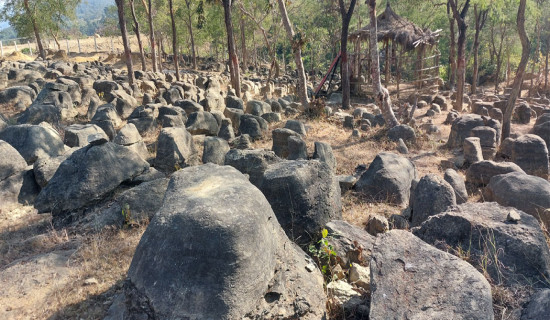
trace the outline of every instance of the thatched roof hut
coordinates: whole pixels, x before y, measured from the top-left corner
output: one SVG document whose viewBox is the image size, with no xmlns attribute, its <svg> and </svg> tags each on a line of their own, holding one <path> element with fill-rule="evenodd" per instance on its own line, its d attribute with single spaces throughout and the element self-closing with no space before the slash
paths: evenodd
<svg viewBox="0 0 550 320">
<path fill-rule="evenodd" d="M 406 19 L 396 14 L 392 9 L 388 0 L 385 11 L 377 17 L 378 41 L 381 42 L 386 42 L 390 41 L 397 43 L 403 47 L 406 52 L 414 49 L 419 45 L 423 44 L 432 46 L 437 44 L 440 30 L 433 32 L 429 30 L 422 30 L 422 29 Z M 354 40 L 368 41 L 370 34 L 370 26 L 367 26 L 350 34 L 349 39 L 353 41 Z"/>
</svg>

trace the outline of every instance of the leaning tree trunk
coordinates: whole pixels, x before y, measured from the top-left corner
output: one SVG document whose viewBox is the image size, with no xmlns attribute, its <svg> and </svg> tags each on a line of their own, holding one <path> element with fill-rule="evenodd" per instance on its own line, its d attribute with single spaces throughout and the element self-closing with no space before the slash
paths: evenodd
<svg viewBox="0 0 550 320">
<path fill-rule="evenodd" d="M 232 86 L 235 90 L 236 96 L 240 97 L 241 92 L 240 83 L 240 75 L 239 64 L 234 40 L 233 29 L 231 13 L 232 0 L 222 0 L 224 11 L 224 15 L 227 37 L 229 58 L 229 62 L 231 81 Z"/>
<path fill-rule="evenodd" d="M 450 40 L 449 63 L 450 68 L 449 77 L 449 89 L 453 89 L 456 83 L 456 68 L 457 70 L 456 61 L 456 50 L 455 27 L 455 22 L 454 18 L 450 17 L 449 19 L 450 27 Z"/>
<path fill-rule="evenodd" d="M 30 9 L 29 2 L 28 0 L 24 0 L 24 4 L 25 10 L 28 16 L 30 17 L 33 28 L 33 30 L 37 43 L 37 44 L 39 51 L 40 56 L 44 61 L 46 57 L 44 49 L 42 44 L 40 35 L 36 21 L 35 17 L 32 13 Z"/>
<path fill-rule="evenodd" d="M 473 50 L 474 57 L 473 76 L 472 84 L 471 89 L 471 93 L 475 94 L 477 90 L 478 77 L 479 73 L 479 48 L 480 44 L 479 37 L 481 31 L 484 26 L 488 13 L 488 9 L 479 11 L 477 4 L 474 6 L 475 26 L 475 30 Z"/>
<path fill-rule="evenodd" d="M 115 0 L 118 9 L 119 25 L 122 37 L 123 47 L 124 45 L 124 52 L 125 56 L 128 75 L 129 84 L 133 86 L 134 80 L 134 75 L 132 61 L 131 52 L 128 40 L 128 36 L 126 27 L 126 23 L 124 13 L 124 0 Z"/>
<path fill-rule="evenodd" d="M 303 39 L 295 39 L 295 34 L 289 19 L 284 0 L 277 0 L 279 8 L 281 13 L 281 17 L 290 43 L 292 48 L 297 70 L 298 81 L 298 85 L 297 89 L 299 98 L 302 105 L 306 110 L 309 110 L 309 101 L 307 93 L 307 82 L 301 54 L 301 50 L 303 43 Z"/>
<path fill-rule="evenodd" d="M 350 83 L 349 64 L 347 52 L 347 45 L 348 37 L 349 25 L 354 9 L 357 0 L 351 0 L 349 8 L 347 12 L 345 7 L 344 0 L 339 0 L 340 14 L 341 12 L 342 19 L 341 42 L 341 46 L 340 50 L 341 54 L 341 67 L 342 89 L 342 106 L 344 109 L 348 109 L 351 107 L 350 100 Z"/>
<path fill-rule="evenodd" d="M 516 101 L 520 93 L 524 74 L 529 59 L 530 49 L 530 43 L 525 28 L 525 14 L 526 0 L 520 0 L 517 17 L 517 26 L 518 32 L 522 46 L 522 54 L 520 62 L 518 66 L 509 98 L 506 105 L 506 109 L 503 118 L 502 139 L 509 137 L 511 129 L 511 120 L 515 104 Z"/>
<path fill-rule="evenodd" d="M 173 53 L 173 57 L 176 76 L 177 81 L 180 81 L 179 66 L 178 56 L 177 37 L 176 27 L 174 18 L 173 1 L 174 0 L 169 0 L 169 8 L 171 20 L 172 30 L 172 37 Z"/>
<path fill-rule="evenodd" d="M 449 3 L 453 13 L 453 15 L 457 23 L 459 33 L 457 45 L 458 48 L 457 53 L 457 82 L 456 99 L 454 109 L 460 112 L 463 110 L 463 102 L 465 79 L 465 69 L 466 65 L 465 60 L 465 53 L 466 37 L 467 25 L 465 19 L 470 4 L 470 0 L 466 0 L 465 4 L 459 14 L 458 10 L 457 5 L 458 0 L 450 0 Z"/>
<path fill-rule="evenodd" d="M 386 124 L 390 128 L 397 126 L 399 123 L 394 114 L 392 108 L 391 98 L 388 90 L 382 86 L 380 78 L 380 68 L 377 35 L 376 5 L 376 0 L 368 0 L 370 20 L 370 37 L 369 41 L 371 62 L 371 72 L 374 92 L 377 104 L 380 108 Z"/>
<path fill-rule="evenodd" d="M 548 80 L 549 66 L 549 62 L 550 48 L 547 48 L 545 62 L 545 87 L 544 85 L 545 90 L 544 90 L 548 95 Z"/>
<path fill-rule="evenodd" d="M 133 21 L 133 29 L 136 35 L 137 40 L 140 53 L 140 57 L 142 65 L 142 71 L 146 71 L 146 61 L 142 42 L 141 38 L 139 22 L 138 21 L 135 12 L 134 0 L 129 0 Z"/>
<path fill-rule="evenodd" d="M 153 21 L 152 14 L 152 1 L 148 0 L 148 6 L 144 6 L 146 7 L 147 14 L 149 27 L 151 48 L 153 72 L 157 72 L 158 70 L 156 54 L 155 47 L 155 38 Z M 144 4 L 145 5 L 145 1 Z"/>
<path fill-rule="evenodd" d="M 247 70 L 246 66 L 247 62 L 246 42 L 245 31 L 245 23 L 243 14 L 241 12 L 240 19 L 240 23 L 241 39 L 241 43 L 242 63 L 242 70 L 244 74 Z"/>
</svg>

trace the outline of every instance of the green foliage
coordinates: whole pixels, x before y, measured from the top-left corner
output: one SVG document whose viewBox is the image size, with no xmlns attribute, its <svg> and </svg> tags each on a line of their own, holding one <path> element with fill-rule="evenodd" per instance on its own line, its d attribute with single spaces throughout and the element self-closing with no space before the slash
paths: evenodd
<svg viewBox="0 0 550 320">
<path fill-rule="evenodd" d="M 332 280 L 332 270 L 336 263 L 337 254 L 332 246 L 328 241 L 328 230 L 323 228 L 322 233 L 322 238 L 315 244 L 310 244 L 308 248 L 309 253 L 315 260 L 324 276 L 331 281 Z"/>
</svg>

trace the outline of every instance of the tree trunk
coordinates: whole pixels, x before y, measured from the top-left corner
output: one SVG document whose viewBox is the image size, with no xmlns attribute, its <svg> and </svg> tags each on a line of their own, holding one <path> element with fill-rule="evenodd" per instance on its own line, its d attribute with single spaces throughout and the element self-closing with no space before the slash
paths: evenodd
<svg viewBox="0 0 550 320">
<path fill-rule="evenodd" d="M 169 0 L 169 7 L 171 20 L 172 28 L 172 37 L 173 53 L 173 57 L 176 76 L 177 81 L 180 81 L 179 67 L 178 54 L 177 33 L 174 17 L 173 2 L 173 0 Z"/>
<path fill-rule="evenodd" d="M 303 107 L 307 110 L 309 109 L 309 100 L 307 94 L 307 82 L 304 68 L 301 55 L 301 48 L 303 44 L 303 39 L 295 39 L 295 34 L 289 19 L 284 0 L 277 0 L 281 15 L 282 20 L 290 43 L 292 48 L 293 53 L 297 69 L 298 83 L 297 92 L 298 90 L 298 96 Z"/>
<path fill-rule="evenodd" d="M 240 21 L 241 41 L 241 45 L 242 65 L 242 69 L 243 73 L 245 73 L 247 68 L 246 67 L 247 56 L 246 47 L 245 27 L 245 23 L 243 14 L 241 14 L 240 17 Z"/>
<path fill-rule="evenodd" d="M 471 89 L 471 93 L 475 94 L 477 90 L 478 77 L 479 71 L 479 48 L 480 44 L 479 37 L 481 31 L 485 23 L 488 13 L 488 9 L 479 11 L 478 8 L 478 4 L 474 5 L 475 25 L 475 30 L 473 50 L 474 57 L 473 76 Z"/>
<path fill-rule="evenodd" d="M 465 78 L 465 50 L 467 25 L 465 19 L 470 4 L 470 0 L 466 0 L 465 4 L 459 14 L 458 10 L 457 5 L 458 0 L 448 0 L 453 13 L 453 16 L 457 23 L 459 33 L 457 45 L 458 48 L 457 53 L 457 69 L 456 73 L 457 77 L 457 81 L 456 100 L 454 108 L 460 112 L 463 110 L 463 101 Z"/>
<path fill-rule="evenodd" d="M 456 81 L 456 68 L 457 70 L 456 61 L 456 51 L 455 28 L 455 22 L 454 18 L 450 17 L 449 16 L 450 30 L 450 40 L 449 63 L 450 68 L 449 77 L 449 87 L 450 89 L 454 88 Z"/>
<path fill-rule="evenodd" d="M 370 20 L 370 37 L 369 41 L 371 61 L 371 72 L 374 92 L 376 101 L 381 110 L 383 116 L 387 126 L 391 128 L 400 125 L 394 114 L 392 108 L 392 104 L 388 90 L 382 86 L 380 78 L 380 68 L 377 35 L 376 5 L 376 0 L 368 0 Z"/>
<path fill-rule="evenodd" d="M 152 14 L 152 1 L 148 0 L 148 6 L 149 7 L 145 6 L 146 8 L 148 20 L 150 34 L 151 52 L 152 58 L 153 72 L 157 72 L 158 70 L 155 46 L 155 38 L 153 21 Z"/>
<path fill-rule="evenodd" d="M 548 95 L 548 80 L 549 66 L 549 62 L 550 48 L 547 48 L 546 54 L 545 65 L 545 91 Z"/>
<path fill-rule="evenodd" d="M 342 106 L 344 109 L 348 109 L 351 107 L 350 98 L 350 84 L 349 63 L 348 58 L 347 49 L 349 26 L 350 21 L 356 4 L 356 0 L 351 0 L 350 5 L 348 10 L 346 10 L 344 0 L 338 0 L 342 19 L 341 42 L 340 50 L 341 58 L 341 67 L 342 89 Z"/>
<path fill-rule="evenodd" d="M 224 10 L 224 14 L 225 24 L 227 36 L 229 59 L 229 63 L 231 79 L 232 87 L 235 89 L 237 97 L 240 97 L 241 93 L 240 82 L 240 75 L 239 64 L 234 41 L 232 20 L 231 13 L 232 0 L 222 0 Z"/>
<path fill-rule="evenodd" d="M 29 4 L 29 0 L 24 0 L 24 4 L 25 10 L 28 16 L 30 17 L 33 28 L 33 30 L 37 43 L 37 44 L 39 51 L 40 56 L 44 61 L 46 57 L 44 49 L 42 44 L 40 35 L 34 14 L 31 12 Z"/>
<path fill-rule="evenodd" d="M 122 37 L 123 47 L 124 45 L 124 51 L 128 75 L 129 84 L 133 86 L 134 80 L 134 75 L 132 61 L 131 52 L 128 40 L 128 36 L 126 27 L 126 23 L 124 13 L 124 0 L 115 0 L 118 9 L 119 25 Z"/>
<path fill-rule="evenodd" d="M 188 19 L 187 24 L 190 37 L 191 47 L 191 52 L 193 68 L 195 71 L 197 68 L 197 61 L 195 45 L 193 30 L 192 23 L 191 5 L 191 0 L 186 0 L 185 3 L 188 11 L 187 15 Z"/>
<path fill-rule="evenodd" d="M 522 46 L 522 54 L 520 62 L 518 66 L 509 98 L 506 105 L 506 109 L 503 117 L 502 140 L 509 137 L 511 129 L 511 120 L 516 100 L 520 93 L 522 85 L 524 73 L 529 59 L 530 49 L 530 43 L 525 28 L 525 16 L 526 0 L 520 0 L 517 17 L 517 26 L 518 32 Z"/>
<path fill-rule="evenodd" d="M 135 11 L 134 0 L 129 0 L 133 21 L 133 29 L 136 35 L 137 40 L 140 52 L 140 56 L 142 65 L 142 71 L 146 71 L 147 67 L 146 66 L 146 61 L 143 46 L 141 39 L 141 37 L 139 23 L 136 16 Z"/>
</svg>

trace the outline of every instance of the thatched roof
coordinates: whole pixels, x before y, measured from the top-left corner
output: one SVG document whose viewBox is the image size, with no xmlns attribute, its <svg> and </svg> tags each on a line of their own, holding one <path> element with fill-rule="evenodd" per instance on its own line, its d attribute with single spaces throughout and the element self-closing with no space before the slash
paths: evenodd
<svg viewBox="0 0 550 320">
<path fill-rule="evenodd" d="M 393 41 L 403 46 L 406 51 L 412 50 L 421 44 L 436 45 L 440 30 L 433 32 L 429 30 L 424 30 L 402 17 L 396 14 L 392 9 L 388 0 L 385 11 L 378 16 L 377 19 L 378 41 Z M 369 39 L 370 33 L 370 25 L 365 27 L 350 34 L 349 39 L 352 40 L 359 38 L 364 41 Z"/>
</svg>

